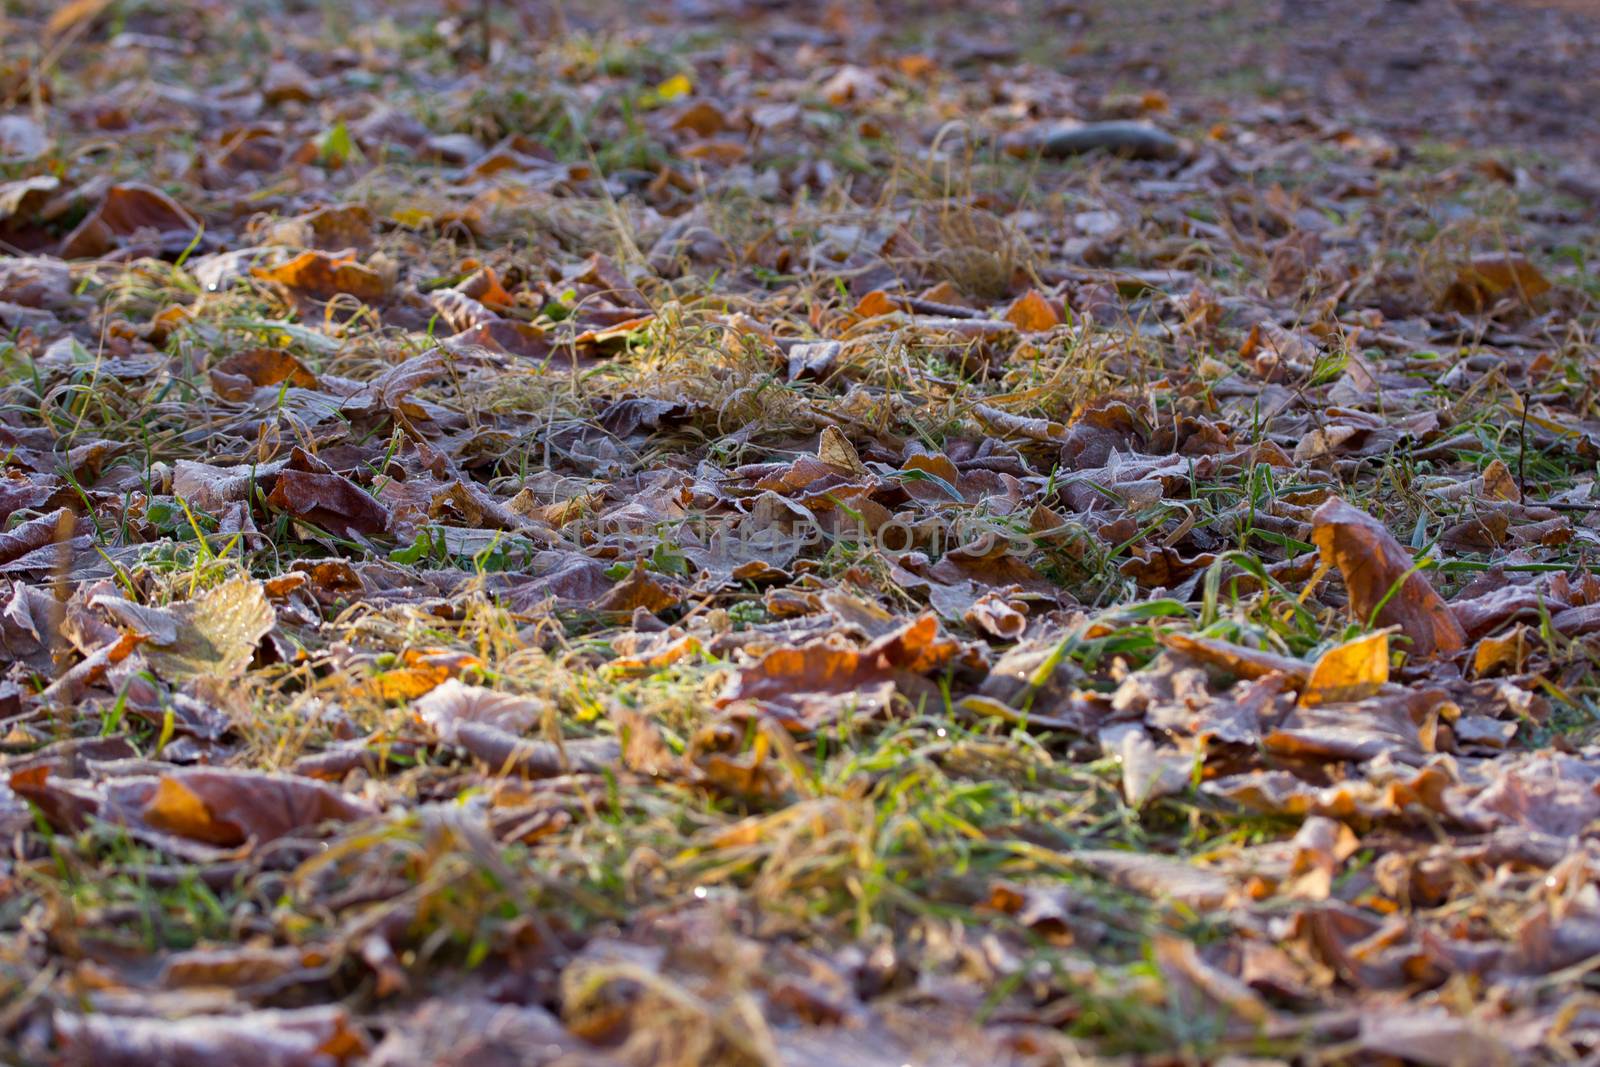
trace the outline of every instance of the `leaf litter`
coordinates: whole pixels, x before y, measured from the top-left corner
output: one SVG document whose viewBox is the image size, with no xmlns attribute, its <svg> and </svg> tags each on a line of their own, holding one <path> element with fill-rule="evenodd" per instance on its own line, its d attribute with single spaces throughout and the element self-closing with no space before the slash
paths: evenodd
<svg viewBox="0 0 1600 1067">
<path fill-rule="evenodd" d="M 1594 254 L 1600 181 L 1585 155 L 1600 25 L 1582 5 L 1394 5 L 1362 23 L 1244 0 L 1200 13 L 1169 4 L 805 5 L 679 0 L 649 14 L 627 4 L 146 5 L 98 0 L 0 13 L 0 501 L 0 929 L 0 1054 L 15 1063 L 340 1065 L 579 1064 L 1557 1063 L 1600 1052 L 1599 742 L 1600 518 Z"/>
</svg>

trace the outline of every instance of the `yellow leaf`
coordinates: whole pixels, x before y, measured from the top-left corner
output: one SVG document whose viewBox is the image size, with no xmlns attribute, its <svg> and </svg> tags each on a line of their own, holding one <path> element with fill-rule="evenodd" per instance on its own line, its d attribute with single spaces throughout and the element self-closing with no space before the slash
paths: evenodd
<svg viewBox="0 0 1600 1067">
<path fill-rule="evenodd" d="M 655 89 L 656 98 L 663 102 L 669 102 L 681 99 L 691 94 L 693 90 L 692 82 L 686 75 L 677 74 L 660 83 Z"/>
<path fill-rule="evenodd" d="M 1362 699 L 1375 693 L 1389 679 L 1389 632 L 1382 630 L 1348 641 L 1325 652 L 1315 663 L 1302 697 L 1302 703 L 1307 705 Z"/>
</svg>

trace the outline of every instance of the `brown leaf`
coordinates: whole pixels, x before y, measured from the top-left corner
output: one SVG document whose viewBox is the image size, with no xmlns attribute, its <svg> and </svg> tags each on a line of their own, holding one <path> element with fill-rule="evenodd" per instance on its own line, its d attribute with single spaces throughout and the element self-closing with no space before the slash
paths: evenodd
<svg viewBox="0 0 1600 1067">
<path fill-rule="evenodd" d="M 550 778 L 569 773 L 597 773 L 615 766 L 620 757 L 620 748 L 615 741 L 603 738 L 566 740 L 559 745 L 552 741 L 527 739 L 493 725 L 474 722 L 462 722 L 456 726 L 456 741 L 462 748 L 486 764 L 491 773 L 498 775 L 515 775 L 526 778 Z"/>
<path fill-rule="evenodd" d="M 369 537 L 382 533 L 389 527 L 390 515 L 383 505 L 348 479 L 336 474 L 290 469 L 278 472 L 267 504 L 336 535 L 348 538 Z"/>
<path fill-rule="evenodd" d="M 532 697 L 497 692 L 483 687 L 465 684 L 454 677 L 437 685 L 413 704 L 413 714 L 441 740 L 447 743 L 454 743 L 459 725 L 466 723 L 480 723 L 518 734 L 536 725 L 550 707 L 545 701 Z"/>
<path fill-rule="evenodd" d="M 826 426 L 821 433 L 818 453 L 818 457 L 822 462 L 855 475 L 869 475 L 869 471 L 862 462 L 857 451 L 845 435 L 835 426 Z"/>
<path fill-rule="evenodd" d="M 643 561 L 635 563 L 633 571 L 604 594 L 592 607 L 597 611 L 620 612 L 633 612 L 640 607 L 652 613 L 658 613 L 679 604 L 680 594 L 662 583 L 645 568 Z"/>
<path fill-rule="evenodd" d="M 323 950 L 316 947 L 296 947 L 274 948 L 243 946 L 236 948 L 200 948 L 174 953 L 164 960 L 158 982 L 167 989 L 191 986 L 224 986 L 236 988 L 278 981 L 292 975 L 310 977 L 310 972 L 326 962 Z"/>
<path fill-rule="evenodd" d="M 1410 572 L 1412 559 L 1381 523 L 1337 497 L 1332 497 L 1314 512 L 1312 541 L 1318 546 L 1323 566 L 1337 566 L 1344 579 L 1353 612 L 1359 622 L 1366 623 L 1375 613 L 1378 626 L 1397 626 L 1410 641 L 1410 651 L 1418 660 L 1453 655 L 1465 648 L 1465 634 L 1449 608 L 1420 572 Z"/>
<path fill-rule="evenodd" d="M 116 780 L 107 789 L 107 810 L 147 826 L 185 838 L 228 848 L 252 841 L 261 844 L 326 821 L 349 821 L 371 817 L 375 809 L 328 785 L 306 778 L 218 768 L 193 768 L 172 771 L 158 779 L 135 778 Z"/>
<path fill-rule="evenodd" d="M 724 707 L 736 701 L 750 700 L 796 725 L 810 728 L 853 708 L 866 715 L 884 709 L 893 695 L 897 674 L 926 674 L 950 662 L 961 651 L 955 641 L 940 636 L 936 617 L 925 615 L 860 649 L 824 641 L 770 651 L 755 665 L 735 674 L 716 703 Z"/>
<path fill-rule="evenodd" d="M 265 239 L 274 244 L 333 252 L 350 249 L 365 253 L 373 243 L 373 217 L 370 209 L 358 204 L 347 204 L 320 208 L 307 214 L 279 222 L 265 230 Z"/>
<path fill-rule="evenodd" d="M 1220 668 L 1240 679 L 1256 679 L 1275 673 L 1282 674 L 1297 687 L 1303 687 L 1311 676 L 1311 667 L 1303 661 L 1188 633 L 1174 631 L 1160 634 L 1162 644 L 1193 659 Z"/>
<path fill-rule="evenodd" d="M 962 620 L 975 630 L 1004 641 L 1014 641 L 1021 637 L 1027 627 L 1027 606 L 1025 602 L 1009 600 L 997 592 L 991 590 L 982 594 L 962 612 Z"/>
<path fill-rule="evenodd" d="M 1119 885 L 1154 898 L 1169 898 L 1199 909 L 1210 909 L 1222 906 L 1232 891 L 1231 883 L 1222 875 L 1184 860 L 1162 855 L 1104 850 L 1081 850 L 1070 854 L 1074 863 L 1099 873 Z"/>
<path fill-rule="evenodd" d="M 456 1067 L 469 1064 L 473 1067 L 534 1067 L 569 1064 L 574 1067 L 617 1067 L 610 1058 L 580 1041 L 550 1013 L 537 1005 L 508 1004 L 486 999 L 459 999 L 454 996 L 427 1000 L 415 1008 L 409 1008 L 388 1027 L 384 1040 L 375 1048 L 365 1067 Z"/>
<path fill-rule="evenodd" d="M 256 388 L 279 385 L 285 382 L 298 388 L 318 389 L 318 379 L 291 353 L 279 348 L 257 347 L 233 353 L 210 370 L 209 377 L 218 395 L 230 400 L 249 400 Z"/>
<path fill-rule="evenodd" d="M 59 253 L 62 258 L 87 258 L 105 255 L 130 239 L 155 241 L 166 251 L 179 252 L 191 243 L 200 230 L 200 224 L 191 214 L 159 190 L 140 184 L 111 185 L 101 201 L 62 242 Z"/>
<path fill-rule="evenodd" d="M 0 233 L 8 232 L 28 222 L 47 201 L 60 185 L 59 179 L 51 176 L 38 176 L 32 178 L 0 183 Z M 0 157 L 5 154 L 5 147 L 0 143 Z M 0 142 L 5 137 L 0 132 Z"/>
<path fill-rule="evenodd" d="M 1362 1051 L 1387 1058 L 1391 1057 L 1432 1067 L 1456 1067 L 1469 1064 L 1473 1067 L 1508 1067 L 1517 1062 L 1527 1062 L 1506 1045 L 1492 1028 L 1471 1018 L 1458 1017 L 1441 1007 L 1422 1010 L 1409 1009 L 1361 1013 L 1359 1045 Z"/>
<path fill-rule="evenodd" d="M 1516 253 L 1488 253 L 1475 256 L 1457 269 L 1457 274 L 1445 297 L 1447 305 L 1465 312 L 1475 312 L 1504 297 L 1514 297 L 1522 303 L 1529 303 L 1550 290 L 1552 285 L 1526 256 Z"/>
<path fill-rule="evenodd" d="M 1272 1016 L 1271 1008 L 1256 992 L 1238 978 L 1206 962 L 1192 941 L 1170 935 L 1163 934 L 1155 936 L 1154 953 L 1157 964 L 1170 984 L 1183 983 L 1237 1017 L 1257 1026 L 1265 1024 Z"/>
<path fill-rule="evenodd" d="M 76 516 L 65 507 L 48 514 L 25 521 L 12 530 L 0 533 L 0 564 L 8 564 L 21 559 L 47 546 L 59 546 L 63 564 L 71 558 L 70 544 L 76 524 Z"/>
</svg>

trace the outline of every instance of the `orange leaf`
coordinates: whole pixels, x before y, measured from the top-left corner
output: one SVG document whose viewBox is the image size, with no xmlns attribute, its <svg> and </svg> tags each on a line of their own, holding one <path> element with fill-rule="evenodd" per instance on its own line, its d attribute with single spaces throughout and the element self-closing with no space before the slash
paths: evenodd
<svg viewBox="0 0 1600 1067">
<path fill-rule="evenodd" d="M 1306 705 L 1363 699 L 1374 694 L 1389 679 L 1389 657 L 1388 630 L 1381 630 L 1343 643 L 1324 652 L 1315 663 L 1300 702 Z"/>
<path fill-rule="evenodd" d="M 930 56 L 919 53 L 915 53 L 898 57 L 894 64 L 904 76 L 915 79 L 922 79 L 928 77 L 937 70 L 937 62 Z"/>
<path fill-rule="evenodd" d="M 232 843 L 232 835 L 227 835 L 227 840 L 216 840 L 219 836 L 210 812 L 202 798 L 174 778 L 162 778 L 142 811 L 143 819 L 154 828 L 186 838 L 220 844 Z"/>
<path fill-rule="evenodd" d="M 439 667 L 405 667 L 382 672 L 370 679 L 367 688 L 369 694 L 385 702 L 407 701 L 424 695 L 430 692 L 449 677 L 448 671 Z"/>
<path fill-rule="evenodd" d="M 347 821 L 373 815 L 373 807 L 332 787 L 305 777 L 208 767 L 172 770 L 152 786 L 148 778 L 132 777 L 113 782 L 107 788 L 106 810 L 124 812 L 152 828 L 224 848 L 251 842 L 264 843 L 325 821 Z"/>
<path fill-rule="evenodd" d="M 892 313 L 900 309 L 898 304 L 894 301 L 882 290 L 873 290 L 860 299 L 854 310 L 855 314 L 863 318 L 872 318 Z"/>
<path fill-rule="evenodd" d="M 690 131 L 702 137 L 710 137 L 728 128 L 728 122 L 722 111 L 713 104 L 705 100 L 698 100 L 691 104 L 680 113 L 672 124 L 672 129 Z"/>
<path fill-rule="evenodd" d="M 1004 317 L 1021 331 L 1028 332 L 1043 332 L 1061 324 L 1062 319 L 1050 301 L 1035 290 L 1031 290 L 1017 299 L 1006 311 Z"/>
<path fill-rule="evenodd" d="M 515 299 L 501 284 L 495 271 L 487 266 L 477 270 L 457 287 L 459 291 L 489 307 L 497 309 L 509 308 L 515 306 Z"/>
<path fill-rule="evenodd" d="M 750 151 L 745 144 L 734 141 L 722 140 L 709 140 L 682 148 L 680 154 L 685 158 L 723 164 L 731 164 L 743 160 Z"/>
<path fill-rule="evenodd" d="M 50 37 L 59 36 L 97 17 L 110 6 L 111 0 L 70 0 L 55 10 L 46 24 L 46 34 Z"/>
<path fill-rule="evenodd" d="M 927 301 L 955 305 L 959 305 L 963 298 L 963 294 L 954 284 L 947 280 L 943 280 L 920 293 L 920 299 Z"/>
<path fill-rule="evenodd" d="M 340 294 L 349 294 L 368 304 L 381 303 L 388 294 L 388 281 L 376 271 L 356 262 L 353 255 L 332 254 L 314 250 L 304 252 L 280 266 L 268 269 L 256 268 L 252 272 L 256 277 L 280 284 L 291 290 L 317 299 L 326 300 Z"/>
<path fill-rule="evenodd" d="M 1513 673 L 1520 669 L 1529 654 L 1530 644 L 1528 637 L 1530 630 L 1526 625 L 1519 624 L 1509 632 L 1499 637 L 1485 637 L 1479 643 L 1473 655 L 1473 676 L 1484 677 L 1504 668 Z"/>
</svg>

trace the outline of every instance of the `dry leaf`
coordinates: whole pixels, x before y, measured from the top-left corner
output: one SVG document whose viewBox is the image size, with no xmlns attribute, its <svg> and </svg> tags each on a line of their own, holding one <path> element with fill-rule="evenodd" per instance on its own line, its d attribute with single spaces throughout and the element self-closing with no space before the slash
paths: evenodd
<svg viewBox="0 0 1600 1067">
<path fill-rule="evenodd" d="M 267 501 L 268 505 L 338 536 L 349 538 L 369 537 L 384 532 L 390 525 L 390 514 L 384 506 L 349 480 L 336 474 L 290 469 L 284 469 L 277 474 Z"/>
<path fill-rule="evenodd" d="M 1551 284 L 1525 255 L 1514 253 L 1488 253 L 1473 257 L 1469 262 L 1459 267 L 1455 279 L 1446 295 L 1446 302 L 1459 310 L 1470 312 L 1480 311 L 1486 305 L 1504 297 L 1513 297 L 1524 303 L 1529 303 L 1550 290 Z"/>
<path fill-rule="evenodd" d="M 59 254 L 64 258 L 88 258 L 104 255 L 128 240 L 153 240 L 165 251 L 182 252 L 200 233 L 200 223 L 187 211 L 161 191 L 142 184 L 110 185 L 99 204 L 62 241 Z"/>
<path fill-rule="evenodd" d="M 305 778 L 217 768 L 195 768 L 172 771 L 158 779 L 133 778 L 117 780 L 110 786 L 108 799 L 113 810 L 126 810 L 140 823 L 188 839 L 226 847 L 253 842 L 259 845 L 327 821 L 346 821 L 371 817 L 373 808 L 324 783 Z"/>
<path fill-rule="evenodd" d="M 381 304 L 388 298 L 390 284 L 382 274 L 356 261 L 354 255 L 308 250 L 276 268 L 254 268 L 251 273 L 256 277 L 282 285 L 294 292 L 319 300 L 329 300 L 341 294 L 348 294 L 367 304 Z"/>
<path fill-rule="evenodd" d="M 841 431 L 836 426 L 827 426 L 822 431 L 818 453 L 818 457 L 822 462 L 854 474 L 865 475 L 869 473 L 854 447 Z"/>
<path fill-rule="evenodd" d="M 259 1010 L 236 1015 L 199 1015 L 184 1019 L 133 1017 L 104 1014 L 77 1015 L 63 1011 L 57 1013 L 53 1023 L 66 1051 L 63 1062 L 71 1067 L 157 1067 L 182 1064 L 197 1067 L 226 1064 L 255 1067 L 336 1067 L 353 1062 L 367 1049 L 367 1041 L 342 1007 L 327 1006 L 284 1010 Z"/>
<path fill-rule="evenodd" d="M 1004 318 L 1023 332 L 1041 332 L 1049 330 L 1061 324 L 1062 319 L 1055 306 L 1037 291 L 1031 289 L 1016 300 L 1006 310 Z"/>
<path fill-rule="evenodd" d="M 1345 642 L 1326 651 L 1317 660 L 1303 690 L 1301 703 L 1308 705 L 1346 701 L 1358 701 L 1373 695 L 1389 680 L 1389 647 L 1387 631 L 1378 631 Z"/>
<path fill-rule="evenodd" d="M 193 599 L 160 609 L 147 608 L 115 597 L 96 597 L 91 603 L 113 615 L 120 622 L 145 634 L 144 655 L 157 675 L 174 680 L 203 676 L 230 679 L 247 670 L 259 642 L 274 627 L 275 613 L 260 582 L 241 577 L 227 582 Z"/>
<path fill-rule="evenodd" d="M 1419 660 L 1452 655 L 1465 649 L 1465 634 L 1447 605 L 1420 572 L 1414 572 L 1411 558 L 1381 523 L 1335 496 L 1319 507 L 1313 517 L 1313 539 L 1319 550 L 1324 566 L 1337 566 L 1343 577 L 1354 615 L 1362 624 L 1372 620 L 1383 626 L 1396 626 L 1410 642 L 1409 652 Z"/>
<path fill-rule="evenodd" d="M 413 712 L 418 720 L 430 728 L 439 739 L 447 743 L 454 743 L 459 725 L 466 723 L 480 723 L 516 734 L 522 733 L 537 724 L 550 708 L 546 702 L 535 698 L 497 692 L 483 687 L 464 684 L 457 679 L 451 678 L 440 683 L 414 703 Z"/>
</svg>

